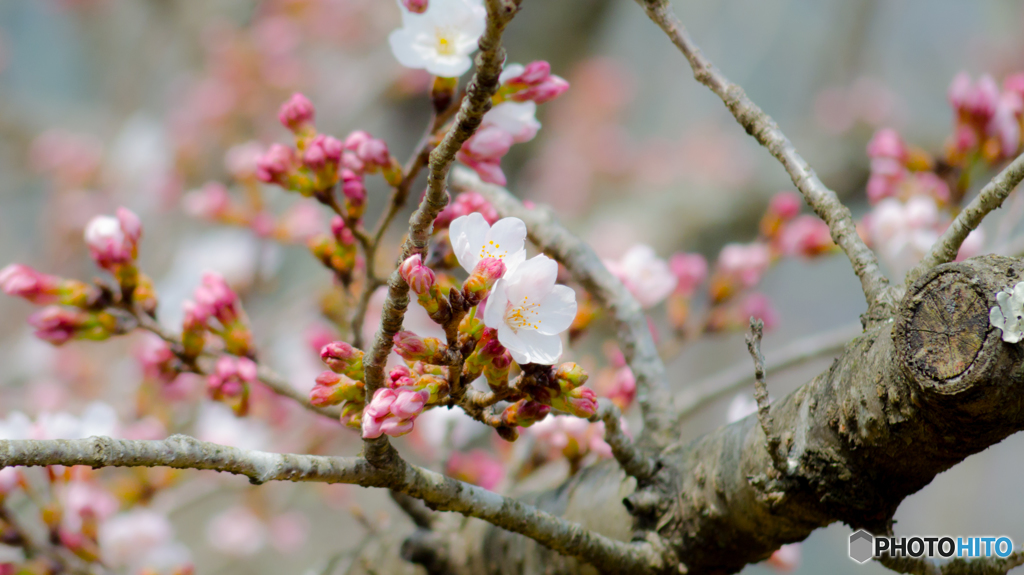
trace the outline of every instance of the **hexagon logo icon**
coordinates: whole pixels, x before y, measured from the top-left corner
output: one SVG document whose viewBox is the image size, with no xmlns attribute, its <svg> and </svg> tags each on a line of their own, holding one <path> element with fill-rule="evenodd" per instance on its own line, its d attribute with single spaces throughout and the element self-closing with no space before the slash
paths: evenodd
<svg viewBox="0 0 1024 575">
<path fill-rule="evenodd" d="M 859 563 L 863 564 L 873 557 L 873 536 L 864 530 L 859 530 L 849 536 L 849 554 L 850 558 Z"/>
</svg>

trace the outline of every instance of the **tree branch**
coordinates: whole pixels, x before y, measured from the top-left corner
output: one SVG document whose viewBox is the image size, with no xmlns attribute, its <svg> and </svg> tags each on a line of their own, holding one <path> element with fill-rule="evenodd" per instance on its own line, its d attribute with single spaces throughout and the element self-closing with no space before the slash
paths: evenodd
<svg viewBox="0 0 1024 575">
<path fill-rule="evenodd" d="M 459 168 L 454 171 L 452 184 L 455 189 L 472 190 L 484 196 L 502 216 L 514 216 L 524 221 L 531 241 L 566 267 L 574 278 L 604 306 L 609 310 L 617 325 L 617 338 L 628 364 L 636 378 L 638 402 L 643 414 L 644 427 L 641 442 L 651 438 L 661 445 L 668 440 L 669 416 L 667 409 L 671 400 L 665 381 L 665 370 L 650 331 L 645 314 L 637 301 L 617 277 L 610 273 L 590 246 L 562 226 L 550 210 L 543 207 L 529 208 L 503 188 L 482 182 L 476 174 L 468 169 Z"/>
<path fill-rule="evenodd" d="M 613 455 L 627 475 L 642 481 L 651 477 L 657 469 L 657 462 L 646 455 L 634 445 L 628 436 L 622 431 L 621 422 L 621 413 L 618 407 L 606 398 L 600 398 L 599 403 L 599 409 L 589 420 L 593 422 L 603 421 L 605 428 L 605 440 L 611 448 Z"/>
<path fill-rule="evenodd" d="M 932 559 L 924 558 L 884 556 L 875 560 L 892 571 L 899 573 L 915 575 L 1005 575 L 1011 570 L 1024 564 L 1024 555 L 1019 551 L 1015 551 L 1005 558 L 991 557 L 966 559 L 958 558 L 946 563 L 940 563 Z"/>
<path fill-rule="evenodd" d="M 978 194 L 958 215 L 921 261 L 907 274 L 906 282 L 908 286 L 933 267 L 955 260 L 962 244 L 971 231 L 977 228 L 988 214 L 1001 206 L 1003 202 L 1024 178 L 1024 153 L 1015 159 L 987 184 L 981 190 Z"/>
<path fill-rule="evenodd" d="M 763 320 L 752 318 L 750 320 L 751 333 L 746 336 L 747 349 L 753 360 L 755 380 L 755 399 L 757 403 L 757 417 L 766 438 L 766 446 L 777 471 L 782 474 L 786 473 L 785 461 L 779 456 L 779 448 L 781 444 L 781 439 L 775 429 L 775 425 L 772 418 L 764 364 L 765 360 L 760 348 L 764 326 Z"/>
<path fill-rule="evenodd" d="M 246 476 L 254 485 L 276 480 L 358 484 L 363 486 L 389 488 L 424 501 L 431 509 L 456 512 L 485 520 L 497 526 L 526 536 L 558 552 L 622 572 L 650 573 L 663 569 L 666 554 L 655 542 L 625 543 L 586 530 L 580 526 L 521 502 L 398 460 L 395 465 L 385 469 L 376 467 L 363 458 L 266 453 L 204 442 L 184 435 L 176 435 L 164 440 L 129 440 L 100 437 L 72 440 L 0 440 L 0 466 L 86 465 L 92 467 L 165 467 L 221 471 Z"/>
<path fill-rule="evenodd" d="M 771 117 L 750 100 L 741 87 L 729 81 L 701 52 L 670 8 L 668 0 L 637 0 L 650 17 L 669 37 L 690 63 L 695 78 L 720 97 L 740 125 L 775 157 L 781 163 L 808 204 L 828 224 L 832 239 L 848 256 L 858 277 L 870 308 L 876 305 L 882 306 L 881 315 L 893 304 L 888 294 L 889 282 L 880 269 L 875 255 L 858 235 L 851 213 L 841 202 L 833 191 L 825 186 Z"/>
<path fill-rule="evenodd" d="M 428 189 L 419 207 L 410 219 L 409 235 L 402 248 L 401 262 L 415 254 L 423 254 L 426 250 L 434 220 L 447 203 L 446 188 L 448 173 L 455 156 L 465 141 L 469 139 L 479 126 L 483 117 L 491 107 L 491 98 L 499 86 L 499 78 L 506 53 L 501 45 L 502 32 L 517 10 L 517 5 L 509 0 L 487 0 L 487 26 L 479 41 L 480 52 L 476 55 L 476 69 L 467 89 L 467 93 L 451 127 L 438 146 L 430 152 L 428 164 Z M 384 367 L 393 346 L 393 337 L 402 327 L 403 318 L 409 302 L 409 287 L 396 269 L 392 273 L 388 281 L 388 292 L 383 308 L 381 326 L 365 359 L 365 381 L 367 403 L 384 382 Z M 366 456 L 375 462 L 382 461 L 386 438 L 367 442 Z"/>
</svg>

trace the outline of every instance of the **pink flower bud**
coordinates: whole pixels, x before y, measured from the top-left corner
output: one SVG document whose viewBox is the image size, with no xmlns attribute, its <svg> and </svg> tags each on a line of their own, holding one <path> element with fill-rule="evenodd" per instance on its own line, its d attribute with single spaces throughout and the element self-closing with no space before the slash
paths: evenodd
<svg viewBox="0 0 1024 575">
<path fill-rule="evenodd" d="M 315 109 L 312 103 L 305 96 L 300 93 L 294 93 L 287 101 L 282 104 L 279 110 L 278 117 L 282 125 L 293 132 L 297 132 L 307 127 L 313 121 L 315 114 Z"/>
<path fill-rule="evenodd" d="M 478 302 L 484 298 L 488 294 L 494 283 L 504 275 L 507 269 L 504 261 L 500 258 L 485 257 L 478 262 L 474 268 L 470 276 L 463 284 L 463 292 L 472 302 Z"/>
<path fill-rule="evenodd" d="M 595 393 L 590 389 L 586 387 L 578 387 L 551 399 L 551 404 L 554 408 L 576 416 L 582 418 L 588 418 L 596 412 L 597 408 L 597 398 Z"/>
<path fill-rule="evenodd" d="M 35 304 L 42 305 L 55 303 L 59 301 L 59 288 L 62 280 L 58 277 L 39 272 L 30 267 L 20 264 L 11 264 L 0 270 L 0 290 L 11 296 L 21 297 Z"/>
<path fill-rule="evenodd" d="M 310 391 L 310 403 L 317 406 L 327 406 L 340 404 L 344 401 L 360 401 L 364 396 L 364 386 L 363 382 L 353 380 L 343 375 L 337 374 L 331 371 L 324 371 L 316 378 L 314 387 Z"/>
<path fill-rule="evenodd" d="M 948 90 L 947 94 L 950 105 L 956 110 L 962 110 L 967 104 L 968 100 L 971 96 L 973 90 L 971 77 L 967 71 L 961 71 L 953 79 Z"/>
<path fill-rule="evenodd" d="M 364 411 L 364 417 L 369 416 L 373 418 L 379 418 L 384 417 L 390 413 L 391 404 L 397 399 L 398 395 L 397 391 L 389 388 L 382 388 L 375 391 L 369 405 L 367 405 Z"/>
<path fill-rule="evenodd" d="M 388 417 L 381 420 L 380 425 L 381 432 L 392 437 L 399 437 L 407 434 L 412 431 L 414 424 L 413 419 L 400 419 L 396 417 Z"/>
<path fill-rule="evenodd" d="M 892 129 L 886 128 L 877 131 L 867 145 L 867 155 L 871 158 L 890 158 L 902 162 L 906 160 L 908 153 L 907 148 L 898 132 Z"/>
<path fill-rule="evenodd" d="M 207 378 L 208 391 L 212 399 L 219 401 L 224 401 L 230 405 L 237 415 L 244 415 L 248 409 L 249 387 L 257 382 L 257 365 L 249 358 L 223 355 L 216 362 L 214 370 Z"/>
<path fill-rule="evenodd" d="M 458 160 L 476 172 L 482 181 L 501 186 L 507 185 L 507 179 L 498 161 L 494 160 L 481 161 L 470 155 L 465 154 L 460 151 L 457 156 Z"/>
<path fill-rule="evenodd" d="M 367 193 L 362 176 L 348 169 L 342 169 L 342 192 L 345 197 L 349 212 L 354 217 L 358 217 L 361 215 L 366 203 Z"/>
<path fill-rule="evenodd" d="M 202 283 L 195 291 L 193 296 L 197 305 L 208 310 L 225 326 L 239 319 L 240 313 L 238 306 L 238 297 L 222 276 L 214 272 L 208 272 L 203 275 Z"/>
<path fill-rule="evenodd" d="M 420 414 L 430 396 L 430 392 L 423 390 L 413 390 L 401 389 L 396 392 L 396 397 L 390 406 L 390 412 L 400 419 L 410 419 Z"/>
<path fill-rule="evenodd" d="M 343 142 L 343 146 L 345 150 L 353 151 L 353 152 L 357 151 L 361 144 L 373 138 L 368 132 L 361 130 L 355 130 L 349 134 Z"/>
<path fill-rule="evenodd" d="M 364 352 L 353 347 L 348 343 L 341 341 L 336 341 L 324 346 L 320 351 L 321 359 L 330 369 L 336 373 L 343 374 L 353 379 L 362 380 L 364 376 L 363 369 L 363 360 Z"/>
<path fill-rule="evenodd" d="M 387 387 L 393 389 L 417 385 L 417 381 L 413 373 L 408 366 L 400 365 L 391 370 L 388 375 Z M 402 333 L 411 333 L 409 332 L 399 332 Z"/>
<path fill-rule="evenodd" d="M 541 60 L 532 62 L 526 65 L 523 69 L 522 73 L 505 81 L 506 84 L 528 86 L 534 86 L 546 80 L 550 75 L 550 64 L 546 61 Z"/>
<path fill-rule="evenodd" d="M 399 272 L 402 277 L 414 292 L 418 295 L 428 293 L 435 284 L 436 280 L 434 272 L 428 267 L 423 265 L 421 256 L 417 254 L 406 259 L 399 268 Z"/>
<path fill-rule="evenodd" d="M 28 319 L 28 323 L 35 328 L 35 336 L 54 345 L 61 345 L 74 338 L 89 322 L 89 313 L 55 306 L 49 306 L 31 315 Z"/>
<path fill-rule="evenodd" d="M 678 253 L 671 256 L 668 263 L 672 273 L 677 279 L 676 292 L 686 296 L 692 295 L 698 286 L 703 283 L 707 276 L 708 266 L 706 259 L 701 254 L 691 253 Z"/>
<path fill-rule="evenodd" d="M 1004 79 L 1003 86 L 1004 91 L 1008 92 L 1012 92 L 1024 97 L 1024 72 L 1008 76 Z"/>
<path fill-rule="evenodd" d="M 395 352 L 408 361 L 422 361 L 430 363 L 437 363 L 442 359 L 441 356 L 447 348 L 436 338 L 423 338 L 410 331 L 399 331 L 393 338 Z"/>
<path fill-rule="evenodd" d="M 326 169 L 336 170 L 340 162 L 342 154 L 342 142 L 332 137 L 321 134 L 314 137 L 308 144 L 303 156 L 303 162 L 310 170 L 317 171 Z"/>
<path fill-rule="evenodd" d="M 387 145 L 381 140 L 374 138 L 369 138 L 359 143 L 358 147 L 355 151 L 358 158 L 368 169 L 379 168 L 387 168 L 391 163 L 391 159 Z"/>
<path fill-rule="evenodd" d="M 531 100 L 538 104 L 545 103 L 559 96 L 568 90 L 570 86 L 566 80 L 558 76 L 551 75 L 541 83 L 516 93 L 512 95 L 511 99 L 515 101 L 522 102 Z"/>
<path fill-rule="evenodd" d="M 529 427 L 535 423 L 545 418 L 551 412 L 551 407 L 532 400 L 523 399 L 505 408 L 501 415 L 501 420 L 502 424 L 508 426 Z"/>
<path fill-rule="evenodd" d="M 108 216 L 98 216 L 93 218 L 86 227 L 84 234 L 85 241 L 93 258 L 100 267 L 113 272 L 119 267 L 132 263 L 137 255 L 138 244 L 142 231 L 141 223 L 134 213 L 122 207 L 118 209 L 116 217 Z"/>
<path fill-rule="evenodd" d="M 625 411 L 634 401 L 636 394 L 636 382 L 635 377 L 631 369 L 627 366 L 623 366 L 616 370 L 613 378 L 611 387 L 603 394 L 617 405 L 621 410 Z"/>
<path fill-rule="evenodd" d="M 588 375 L 584 369 L 576 363 L 570 362 L 566 362 L 558 366 L 555 371 L 554 376 L 559 385 L 571 389 L 584 385 L 588 379 Z"/>
<path fill-rule="evenodd" d="M 428 0 L 401 0 L 404 7 L 410 12 L 418 14 L 422 14 L 427 10 L 428 6 Z"/>
<path fill-rule="evenodd" d="M 297 163 L 294 150 L 281 144 L 273 144 L 257 161 L 256 175 L 259 180 L 268 183 L 274 183 L 284 186 L 286 182 L 286 177 L 292 170 Z"/>
</svg>

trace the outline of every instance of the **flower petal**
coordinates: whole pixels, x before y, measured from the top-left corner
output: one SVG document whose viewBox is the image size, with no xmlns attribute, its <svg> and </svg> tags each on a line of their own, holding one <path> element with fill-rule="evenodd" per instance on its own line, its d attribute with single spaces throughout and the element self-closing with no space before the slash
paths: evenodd
<svg viewBox="0 0 1024 575">
<path fill-rule="evenodd" d="M 487 237 L 490 227 L 485 218 L 477 211 L 466 216 L 462 216 L 452 221 L 449 227 L 449 234 L 453 250 L 459 263 L 470 274 L 481 258 L 479 252 Z"/>
<path fill-rule="evenodd" d="M 550 293 L 541 303 L 537 310 L 538 315 L 537 330 L 540 334 L 554 335 L 562 332 L 569 328 L 575 318 L 577 310 L 576 295 L 572 288 L 562 285 L 555 285 Z"/>
<path fill-rule="evenodd" d="M 544 334 L 531 330 L 519 330 L 518 336 L 525 346 L 525 353 L 528 357 L 528 362 L 546 365 L 551 365 L 558 361 L 562 353 L 562 342 L 560 336 Z"/>
<path fill-rule="evenodd" d="M 524 262 L 518 266 L 513 274 L 506 274 L 505 278 L 508 279 L 508 300 L 515 305 L 521 305 L 527 298 L 533 302 L 541 302 L 547 297 L 554 285 L 557 277 L 558 267 L 557 263 L 549 257 L 541 254 Z"/>
<path fill-rule="evenodd" d="M 516 362 L 520 364 L 533 362 L 529 353 L 529 345 L 519 336 L 527 330 L 516 333 L 511 327 L 503 322 L 498 328 L 498 340 L 511 354 Z"/>
<path fill-rule="evenodd" d="M 394 31 L 389 35 L 388 40 L 395 58 L 405 67 L 416 69 L 422 69 L 426 65 L 419 51 L 414 47 L 415 35 L 403 29 L 399 29 Z"/>
<path fill-rule="evenodd" d="M 498 221 L 491 227 L 486 239 L 487 243 L 484 247 L 491 257 L 498 257 L 503 259 L 524 249 L 527 232 L 525 224 L 520 218 L 508 217 Z"/>
<path fill-rule="evenodd" d="M 488 298 L 484 311 L 484 324 L 488 327 L 494 329 L 499 329 L 503 326 L 507 327 L 504 321 L 504 312 L 508 303 L 507 292 L 507 281 L 504 279 L 499 279 L 494 285 Z"/>
</svg>

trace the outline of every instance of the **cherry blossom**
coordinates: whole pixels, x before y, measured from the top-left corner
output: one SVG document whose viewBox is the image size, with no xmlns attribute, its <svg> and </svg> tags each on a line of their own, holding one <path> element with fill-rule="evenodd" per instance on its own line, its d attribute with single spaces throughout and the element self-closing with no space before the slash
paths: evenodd
<svg viewBox="0 0 1024 575">
<path fill-rule="evenodd" d="M 555 261 L 543 255 L 538 255 L 514 268 L 495 284 L 484 312 L 484 321 L 487 326 L 497 330 L 500 343 L 507 348 L 516 362 L 521 364 L 532 363 L 551 365 L 557 361 L 562 352 L 562 342 L 558 334 L 568 329 L 575 317 L 577 308 L 575 293 L 571 288 L 556 284 L 558 266 Z"/>
<path fill-rule="evenodd" d="M 526 227 L 524 222 L 517 218 L 505 218 L 498 221 L 492 226 L 488 224 L 484 216 L 477 212 L 454 219 L 450 226 L 450 239 L 454 253 L 459 263 L 467 272 L 472 273 L 480 261 L 485 258 L 496 258 L 503 261 L 506 267 L 506 274 L 522 263 L 526 258 L 525 249 Z"/>
<path fill-rule="evenodd" d="M 633 245 L 619 260 L 604 260 L 605 266 L 620 279 L 642 306 L 646 309 L 655 306 L 667 297 L 677 287 L 678 279 L 665 260 L 658 258 L 652 247 L 642 244 Z"/>
<path fill-rule="evenodd" d="M 424 69 L 436 76 L 449 78 L 458 77 L 468 71 L 472 64 L 471 55 L 478 48 L 478 40 L 484 31 L 486 23 L 486 13 L 481 0 L 433 0 L 425 11 L 419 14 L 402 9 L 403 27 L 389 34 L 389 41 L 393 54 L 402 65 L 416 69 Z"/>
</svg>

